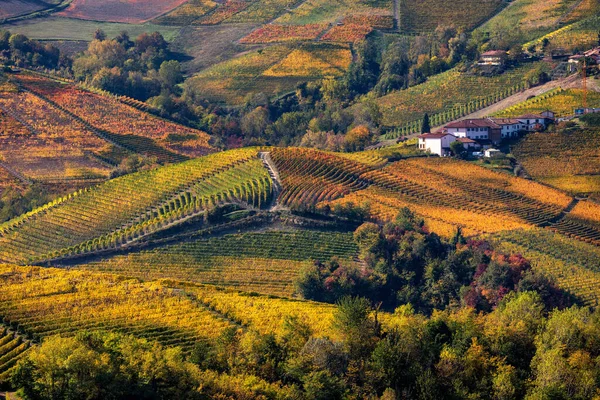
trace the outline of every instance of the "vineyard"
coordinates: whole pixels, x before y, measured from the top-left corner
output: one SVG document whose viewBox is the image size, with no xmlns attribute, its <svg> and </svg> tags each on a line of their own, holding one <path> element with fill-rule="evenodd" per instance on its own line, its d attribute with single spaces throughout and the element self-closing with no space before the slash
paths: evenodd
<svg viewBox="0 0 600 400">
<path fill-rule="evenodd" d="M 521 163 L 529 175 L 541 181 L 574 194 L 586 194 L 597 193 L 600 189 L 600 182 L 597 175 L 600 168 L 600 131 L 593 129 L 585 129 L 574 133 L 549 133 L 528 135 L 513 149 L 513 153 Z"/>
<path fill-rule="evenodd" d="M 455 69 L 430 77 L 425 83 L 403 90 L 393 92 L 377 100 L 383 115 L 383 125 L 401 127 L 393 136 L 397 137 L 403 133 L 412 133 L 421 128 L 420 120 L 425 112 L 430 114 L 433 126 L 440 125 L 483 108 L 528 87 L 527 83 L 524 78 L 528 72 L 541 66 L 541 63 L 530 63 L 493 77 L 484 77 L 462 73 Z"/>
<path fill-rule="evenodd" d="M 503 232 L 499 234 L 491 236 L 502 251 L 521 254 L 528 259 L 532 261 L 535 268 L 555 279 L 560 287 L 569 291 L 580 298 L 588 305 L 597 306 L 599 301 L 600 285 L 600 265 L 598 261 L 600 257 L 600 248 L 547 230 L 538 229 L 520 230 Z"/>
<path fill-rule="evenodd" d="M 0 387 L 9 380 L 10 375 L 18 360 L 24 356 L 31 345 L 31 343 L 13 331 L 9 330 L 7 326 L 0 324 Z"/>
<path fill-rule="evenodd" d="M 288 149 L 276 149 L 271 152 L 271 156 L 278 169 L 283 185 L 283 190 L 279 197 L 280 203 L 294 208 L 310 208 L 316 206 L 320 202 L 333 200 L 346 195 L 353 191 L 365 188 L 369 184 L 360 176 L 371 169 L 369 166 L 346 158 L 309 149 Z"/>
<path fill-rule="evenodd" d="M 597 45 L 597 29 L 600 23 L 600 17 L 592 13 L 584 15 L 578 15 L 573 17 L 578 21 L 565 26 L 534 40 L 524 44 L 522 48 L 526 50 L 532 46 L 539 47 L 547 39 L 551 48 L 561 48 L 572 51 L 591 48 Z M 587 19 L 578 20 L 585 16 Z"/>
<path fill-rule="evenodd" d="M 470 29 L 486 20 L 492 15 L 500 10 L 504 5 L 501 0 L 486 0 L 482 1 L 474 0 L 466 0 L 454 1 L 450 7 L 447 1 L 439 0 L 427 0 L 423 1 L 399 0 L 400 24 L 400 31 L 407 33 L 418 33 L 434 31 L 439 25 L 448 26 L 452 25 L 458 28 Z"/>
<path fill-rule="evenodd" d="M 574 110 L 583 104 L 583 90 L 579 89 L 570 89 L 566 90 L 561 88 L 557 88 L 511 107 L 493 115 L 500 118 L 515 117 L 529 113 L 538 114 L 546 110 L 551 110 L 555 113 L 556 117 L 564 117 L 574 115 Z M 600 93 L 592 91 L 588 93 L 587 99 L 590 107 L 595 107 L 600 106 Z"/>
<path fill-rule="evenodd" d="M 193 218 L 204 218 L 207 212 L 218 205 L 232 203 L 248 207 L 260 207 L 268 203 L 271 192 L 271 180 L 255 149 L 246 149 L 219 153 L 179 164 L 124 176 L 86 190 L 79 191 L 0 225 L 0 259 L 11 262 L 26 263 L 66 257 L 120 247 L 139 240 L 147 236 Z"/>
<path fill-rule="evenodd" d="M 145 22 L 169 11 L 184 3 L 187 0 L 157 0 L 141 2 L 134 0 L 121 1 L 117 0 L 110 0 L 101 2 L 97 2 L 86 0 L 73 0 L 67 9 L 59 13 L 59 15 L 71 18 L 99 21 L 120 22 L 135 24 Z"/>
<path fill-rule="evenodd" d="M 483 34 L 491 36 L 489 37 L 507 35 L 518 40 L 521 43 L 536 39 L 559 28 L 561 24 L 566 20 L 570 22 L 577 18 L 574 7 L 580 6 L 581 0 L 515 0 L 501 12 L 486 22 L 476 30 L 478 34 Z"/>
<path fill-rule="evenodd" d="M 349 46 L 326 43 L 310 42 L 298 46 L 277 44 L 258 51 L 249 52 L 233 59 L 207 68 L 188 80 L 186 84 L 193 88 L 204 99 L 215 102 L 224 102 L 230 104 L 242 104 L 249 94 L 263 93 L 272 96 L 280 95 L 292 92 L 299 83 L 323 78 L 329 76 L 338 76 L 345 72 L 352 58 Z"/>
<path fill-rule="evenodd" d="M 393 5 L 392 1 L 388 0 L 307 0 L 296 8 L 284 14 L 276 20 L 277 23 L 287 25 L 302 25 L 320 23 L 335 24 L 347 17 L 362 15 L 392 16 Z"/>
<path fill-rule="evenodd" d="M 293 281 L 302 267 L 310 265 L 313 260 L 325 261 L 335 257 L 352 264 L 357 252 L 351 233 L 345 233 L 310 231 L 300 230 L 298 231 L 271 231 L 264 233 L 252 233 L 234 234 L 159 247 L 155 249 L 106 259 L 79 266 L 86 269 L 136 277 L 145 280 L 153 280 L 163 278 L 233 287 L 237 289 L 289 297 L 293 295 Z"/>
<path fill-rule="evenodd" d="M 209 137 L 206 133 L 153 116 L 136 108 L 137 104 L 134 100 L 126 100 L 133 105 L 126 104 L 122 101 L 82 90 L 70 85 L 63 85 L 57 82 L 35 75 L 21 74 L 17 81 L 32 94 L 29 95 L 37 97 L 39 103 L 46 101 L 49 107 L 59 108 L 62 112 L 71 116 L 71 123 L 80 122 L 97 133 L 136 152 L 151 156 L 157 156 L 160 160 L 172 162 L 181 161 L 189 157 L 195 157 L 207 154 L 215 150 L 208 144 Z"/>
<path fill-rule="evenodd" d="M 0 93 L 0 158 L 11 168 L 30 179 L 44 180 L 106 178 L 112 168 L 89 155 L 105 151 L 110 144 L 99 137 L 85 125 L 71 119 L 66 113 L 31 94 L 26 93 Z"/>
<path fill-rule="evenodd" d="M 368 204 L 372 217 L 383 222 L 393 219 L 401 207 L 409 207 L 426 220 L 431 229 L 443 235 L 450 235 L 460 226 L 465 234 L 470 235 L 522 228 L 545 224 L 557 216 L 572 200 L 562 193 L 537 184 L 503 174 L 491 171 L 460 161 L 430 158 L 432 159 L 416 159 L 397 162 L 382 169 L 368 171 L 361 174 L 359 180 L 369 186 L 333 201 L 323 201 L 318 204 L 320 208 L 352 203 L 360 205 Z"/>
<path fill-rule="evenodd" d="M 265 333 L 278 331 L 285 316 L 294 315 L 305 319 L 317 332 L 328 333 L 330 321 L 334 306 L 310 302 L 253 295 L 209 286 L 199 286 L 171 281 L 156 281 L 144 283 L 116 275 L 95 273 L 87 271 L 69 271 L 49 268 L 0 266 L 0 279 L 3 289 L 0 295 L 0 312 L 5 322 L 22 334 L 35 340 L 58 334 L 66 336 L 75 334 L 80 331 L 113 331 L 157 341 L 168 346 L 180 346 L 187 352 L 199 341 L 213 339 L 228 327 L 250 328 Z"/>
</svg>

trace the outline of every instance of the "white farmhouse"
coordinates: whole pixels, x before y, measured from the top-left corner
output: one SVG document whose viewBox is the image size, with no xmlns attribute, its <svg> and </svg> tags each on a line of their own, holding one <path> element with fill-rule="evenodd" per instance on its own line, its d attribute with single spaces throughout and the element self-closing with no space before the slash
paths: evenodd
<svg viewBox="0 0 600 400">
<path fill-rule="evenodd" d="M 544 130 L 554 119 L 554 114 L 550 112 L 545 112 L 541 114 L 526 114 L 515 118 L 520 121 L 524 126 L 526 131 L 532 132 L 538 130 Z M 551 113 L 551 117 L 549 113 Z"/>
<path fill-rule="evenodd" d="M 424 151 L 428 151 L 432 154 L 436 154 L 440 156 L 449 156 L 451 153 L 450 148 L 450 144 L 458 139 L 453 135 L 448 133 L 442 132 L 440 133 L 426 133 L 418 136 L 418 145 L 420 150 Z"/>
<path fill-rule="evenodd" d="M 453 135 L 459 138 L 468 138 L 474 140 L 490 140 L 495 142 L 500 140 L 500 126 L 496 124 L 490 119 L 467 119 L 459 121 L 453 122 L 445 126 L 444 130 Z"/>
<path fill-rule="evenodd" d="M 527 131 L 527 126 L 517 119 L 505 118 L 493 118 L 492 121 L 501 127 L 501 138 L 503 139 L 517 137 L 520 131 Z"/>
</svg>

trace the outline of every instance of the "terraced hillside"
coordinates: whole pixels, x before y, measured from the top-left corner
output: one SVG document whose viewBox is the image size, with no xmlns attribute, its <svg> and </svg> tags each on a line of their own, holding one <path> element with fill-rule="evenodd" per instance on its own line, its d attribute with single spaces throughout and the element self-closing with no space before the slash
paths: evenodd
<svg viewBox="0 0 600 400">
<path fill-rule="evenodd" d="M 56 334 L 67 336 L 82 330 L 93 331 L 116 331 L 159 342 L 169 346 L 179 346 L 188 351 L 199 341 L 213 339 L 226 328 L 233 327 L 254 329 L 264 333 L 278 331 L 285 317 L 291 315 L 302 317 L 318 332 L 328 333 L 334 306 L 310 302 L 252 295 L 231 290 L 166 281 L 156 281 L 144 283 L 114 275 L 71 270 L 31 267 L 17 267 L 5 265 L 0 267 L 0 280 L 3 289 L 0 295 L 0 313 L 7 323 L 18 327 L 19 331 L 32 337 L 36 340 Z"/>
<path fill-rule="evenodd" d="M 600 142 L 600 132 L 596 129 L 586 129 L 573 133 L 554 133 L 532 134 L 525 138 L 513 149 L 513 153 L 524 167 L 528 174 L 540 181 L 574 194 L 592 195 L 600 193 L 600 177 L 597 173 L 600 169 L 600 154 L 599 150 Z"/>
<path fill-rule="evenodd" d="M 574 110 L 583 104 L 583 90 L 579 89 L 563 89 L 559 87 L 543 94 L 510 107 L 493 115 L 499 117 L 516 117 L 529 113 L 538 114 L 546 110 L 551 110 L 555 113 L 556 117 L 565 117 L 574 115 Z M 600 106 L 600 93 L 592 91 L 588 91 L 587 98 L 590 107 L 596 107 Z"/>
<path fill-rule="evenodd" d="M 213 66 L 204 70 L 188 80 L 186 84 L 198 97 L 214 102 L 223 102 L 229 104 L 242 104 L 247 97 L 254 94 L 262 93 L 272 96 L 279 95 L 293 91 L 299 83 L 327 77 L 334 77 L 341 76 L 347 69 L 350 64 L 352 57 L 348 44 L 309 43 L 300 46 L 276 44 L 261 50 L 249 52 L 233 59 Z"/>
<path fill-rule="evenodd" d="M 600 281 L 600 248 L 545 229 L 532 229 L 510 231 L 491 236 L 498 247 L 502 251 L 521 254 L 533 262 L 534 268 L 553 277 L 562 288 L 567 290 L 581 299 L 588 305 L 595 306 L 599 305 Z"/>
<path fill-rule="evenodd" d="M 132 99 L 117 99 L 82 90 L 72 85 L 64 84 L 36 75 L 20 74 L 16 81 L 29 95 L 37 97 L 38 101 L 60 110 L 71 117 L 72 123 L 82 123 L 97 134 L 130 150 L 150 156 L 155 156 L 162 160 L 170 162 L 182 161 L 188 157 L 196 157 L 215 151 L 208 143 L 209 137 L 205 132 L 183 126 L 157 117 L 145 112 L 147 105 Z"/>
<path fill-rule="evenodd" d="M 224 286 L 229 286 L 242 290 L 290 297 L 294 293 L 293 282 L 301 268 L 311 265 L 314 260 L 326 261 L 333 257 L 337 257 L 347 263 L 353 263 L 358 251 L 350 233 L 325 232 L 304 230 L 288 231 L 273 230 L 268 232 L 251 232 L 199 239 L 194 241 L 159 247 L 148 251 L 113 257 L 78 266 L 78 268 L 107 272 L 136 277 L 146 280 L 166 278 Z"/>
<path fill-rule="evenodd" d="M 51 259 L 119 247 L 193 218 L 205 218 L 207 213 L 218 205 L 228 203 L 240 204 L 245 207 L 259 207 L 269 202 L 272 184 L 267 171 L 257 156 L 259 150 L 249 148 L 216 154 L 175 165 L 128 175 L 112 180 L 95 187 L 72 194 L 10 221 L 0 226 L 0 260 L 21 263 Z"/>
<path fill-rule="evenodd" d="M 387 221 L 393 219 L 401 207 L 408 207 L 424 218 L 431 229 L 443 235 L 451 236 L 459 225 L 467 235 L 544 225 L 558 216 L 565 207 L 570 204 L 571 198 L 558 191 L 552 190 L 547 187 L 501 173 L 490 171 L 465 162 L 447 159 L 423 158 L 396 162 L 384 168 L 367 171 L 360 174 L 358 181 L 364 183 L 364 187 L 334 201 L 322 201 L 316 205 L 321 209 L 350 204 L 367 206 L 372 217 L 381 221 Z"/>
<path fill-rule="evenodd" d="M 410 0 L 399 0 L 400 26 L 399 28 L 401 32 L 417 33 L 433 31 L 440 25 L 447 26 L 452 25 L 466 29 L 470 29 L 483 22 L 495 13 L 499 11 L 506 4 L 501 0 L 486 0 L 482 1 L 474 0 L 465 0 L 453 1 L 451 5 L 446 1 L 440 0 L 412 1 Z"/>
<path fill-rule="evenodd" d="M 0 387 L 7 383 L 16 364 L 27 352 L 31 345 L 31 342 L 25 339 L 20 335 L 9 329 L 7 325 L 0 324 Z"/>
<path fill-rule="evenodd" d="M 449 121 L 467 113 L 473 112 L 521 90 L 528 86 L 525 78 L 528 72 L 543 66 L 543 63 L 530 63 L 493 77 L 484 77 L 462 73 L 455 69 L 431 77 L 424 83 L 405 90 L 395 91 L 376 100 L 382 112 L 384 125 L 397 127 L 411 124 L 420 127 L 419 121 L 425 113 L 429 113 L 432 119 L 445 119 Z"/>
</svg>

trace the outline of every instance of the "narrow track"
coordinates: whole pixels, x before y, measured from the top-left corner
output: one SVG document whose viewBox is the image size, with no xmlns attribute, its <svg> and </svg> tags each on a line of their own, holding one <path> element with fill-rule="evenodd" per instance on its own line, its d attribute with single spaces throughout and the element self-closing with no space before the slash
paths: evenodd
<svg viewBox="0 0 600 400">
<path fill-rule="evenodd" d="M 279 174 L 277 168 L 273 162 L 270 156 L 270 152 L 260 152 L 259 155 L 266 169 L 267 169 L 273 183 L 273 197 L 271 206 L 269 207 L 269 211 L 276 211 L 281 210 L 286 208 L 281 206 L 278 201 L 280 193 L 282 192 L 283 188 Z"/>
</svg>

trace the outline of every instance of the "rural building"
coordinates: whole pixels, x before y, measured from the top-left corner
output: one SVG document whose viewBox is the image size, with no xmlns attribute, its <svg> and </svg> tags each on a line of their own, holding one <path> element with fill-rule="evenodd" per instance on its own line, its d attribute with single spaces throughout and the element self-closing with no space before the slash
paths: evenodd
<svg viewBox="0 0 600 400">
<path fill-rule="evenodd" d="M 492 119 L 467 119 L 465 120 L 457 121 L 449 124 L 444 127 L 444 130 L 453 135 L 459 138 L 467 138 L 478 141 L 483 140 L 488 140 L 494 143 L 499 143 L 502 138 L 502 127 L 494 122 Z"/>
<path fill-rule="evenodd" d="M 436 154 L 442 157 L 451 155 L 450 146 L 451 143 L 457 140 L 457 139 L 454 135 L 444 132 L 438 133 L 426 133 L 418 136 L 418 148 L 423 151 L 428 151 L 432 154 Z"/>
<path fill-rule="evenodd" d="M 591 108 L 587 107 L 589 108 L 579 108 L 575 109 L 575 115 L 578 116 L 592 113 L 596 113 L 600 112 L 600 108 Z"/>
<path fill-rule="evenodd" d="M 495 158 L 500 156 L 503 154 L 500 150 L 493 148 L 489 148 L 484 151 L 484 156 L 487 158 Z"/>
<path fill-rule="evenodd" d="M 554 113 L 546 111 L 541 114 L 527 114 L 520 116 L 515 119 L 519 120 L 525 127 L 525 130 L 531 132 L 538 130 L 544 130 L 550 123 L 554 121 Z"/>
<path fill-rule="evenodd" d="M 526 130 L 526 126 L 517 119 L 505 118 L 493 118 L 492 121 L 501 127 L 501 139 L 512 138 L 517 137 L 519 133 Z"/>
<path fill-rule="evenodd" d="M 476 150 L 481 148 L 481 144 L 480 144 L 474 140 L 465 137 L 463 138 L 457 138 L 456 141 L 460 142 L 463 144 L 464 148 L 470 151 Z"/>
<path fill-rule="evenodd" d="M 479 60 L 478 65 L 501 66 L 505 64 L 507 57 L 507 52 L 503 50 L 490 50 L 492 51 L 487 51 L 482 54 Z"/>
</svg>

